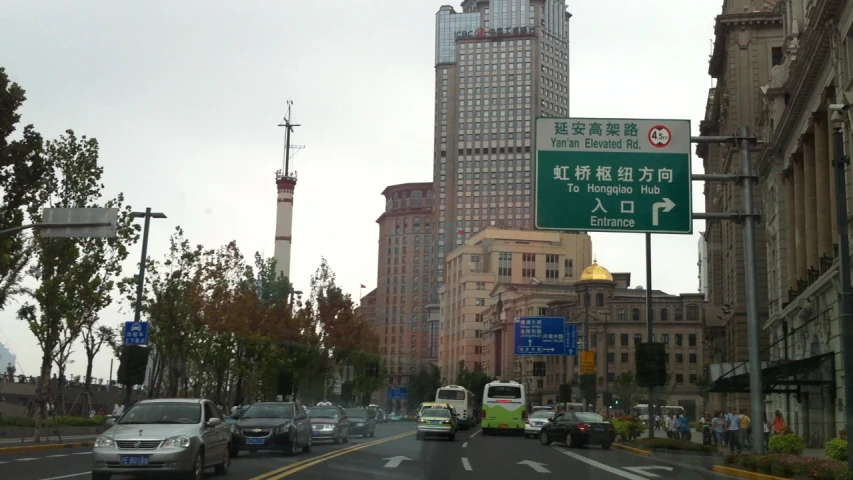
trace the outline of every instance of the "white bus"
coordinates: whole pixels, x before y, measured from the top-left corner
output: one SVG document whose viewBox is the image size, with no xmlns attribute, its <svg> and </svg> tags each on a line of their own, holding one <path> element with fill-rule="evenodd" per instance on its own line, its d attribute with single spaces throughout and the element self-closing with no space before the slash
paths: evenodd
<svg viewBox="0 0 853 480">
<path fill-rule="evenodd" d="M 455 385 L 450 385 L 437 389 L 435 403 L 447 403 L 454 407 L 457 417 L 459 428 L 466 429 L 470 428 L 477 423 L 477 415 L 474 394 L 461 386 Z"/>
<path fill-rule="evenodd" d="M 488 435 L 494 430 L 511 430 L 516 432 L 520 435 L 524 434 L 527 415 L 526 407 L 527 403 L 524 385 L 515 381 L 493 381 L 485 386 L 482 403 L 482 415 L 481 419 L 483 434 Z"/>
</svg>

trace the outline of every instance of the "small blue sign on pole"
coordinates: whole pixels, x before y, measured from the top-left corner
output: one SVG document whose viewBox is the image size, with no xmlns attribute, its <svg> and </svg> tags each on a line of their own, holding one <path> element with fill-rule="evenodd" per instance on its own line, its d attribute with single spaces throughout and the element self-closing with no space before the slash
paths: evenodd
<svg viewBox="0 0 853 480">
<path fill-rule="evenodd" d="M 149 324 L 146 322 L 137 322 L 130 321 L 126 322 L 123 334 L 123 345 L 128 346 L 141 346 L 148 345 L 149 341 Z"/>
<path fill-rule="evenodd" d="M 387 400 L 407 400 L 407 396 L 408 388 L 407 386 L 397 386 L 395 387 L 389 387 L 387 394 Z"/>
<path fill-rule="evenodd" d="M 536 317 L 517 317 L 514 321 L 514 353 L 518 356 L 577 356 L 577 326 L 573 324 L 567 324 L 564 317 L 550 317 L 538 316 Z"/>
</svg>

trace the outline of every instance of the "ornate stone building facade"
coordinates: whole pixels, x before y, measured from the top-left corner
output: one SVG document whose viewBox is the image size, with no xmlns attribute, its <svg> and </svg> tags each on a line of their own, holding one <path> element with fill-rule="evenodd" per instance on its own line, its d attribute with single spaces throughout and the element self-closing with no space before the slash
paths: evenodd
<svg viewBox="0 0 853 480">
<path fill-rule="evenodd" d="M 782 62 L 783 2 L 759 0 L 725 0 L 721 14 L 716 17 L 714 47 L 708 74 L 716 80 L 716 85 L 709 93 L 704 120 L 699 123 L 702 136 L 734 135 L 742 125 L 755 132 L 762 129 L 763 106 L 762 91 L 769 81 L 772 67 Z M 715 331 L 724 336 L 722 362 L 746 362 L 748 358 L 743 232 L 741 224 L 733 221 L 709 221 L 703 234 L 707 251 L 707 266 L 708 315 L 723 326 Z M 703 159 L 704 171 L 709 174 L 731 174 L 740 171 L 738 148 L 730 145 L 698 144 L 696 154 Z M 736 183 L 707 182 L 704 189 L 707 212 L 730 212 L 742 210 L 740 188 Z M 766 230 L 764 221 L 756 225 L 759 318 L 762 325 L 767 319 L 768 291 L 765 287 L 767 280 Z M 718 401 L 728 407 L 749 408 L 749 394 L 745 392 L 730 392 Z M 755 210 L 769 212 L 761 197 L 755 200 Z M 759 144 L 752 149 L 753 159 L 758 158 L 765 147 Z"/>
<path fill-rule="evenodd" d="M 842 345 L 839 326 L 836 197 L 830 104 L 843 104 L 853 82 L 853 2 L 836 0 L 787 0 L 782 11 L 784 38 L 781 61 L 775 62 L 769 81 L 762 88 L 764 103 L 761 138 L 767 145 L 756 161 L 765 208 L 768 303 L 769 318 L 764 326 L 769 334 L 770 385 L 764 385 L 771 392 L 766 398 L 768 411 L 781 410 L 792 428 L 812 446 L 821 446 L 843 428 L 846 406 L 843 401 Z M 845 149 L 849 153 L 851 124 L 848 118 L 843 125 Z"/>
</svg>

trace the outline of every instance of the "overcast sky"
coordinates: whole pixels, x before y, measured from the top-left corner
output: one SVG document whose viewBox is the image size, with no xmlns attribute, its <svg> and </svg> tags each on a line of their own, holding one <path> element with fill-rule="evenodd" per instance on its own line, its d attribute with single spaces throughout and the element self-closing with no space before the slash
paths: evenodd
<svg viewBox="0 0 853 480">
<path fill-rule="evenodd" d="M 240 2 L 220 0 L 39 2 L 3 0 L 0 21 L 0 65 L 28 92 L 22 118 L 50 139 L 69 129 L 99 139 L 108 197 L 123 191 L 131 206 L 165 212 L 169 219 L 152 221 L 149 254 L 157 259 L 165 254 L 173 227 L 181 224 L 190 240 L 213 248 L 234 239 L 248 257 L 257 250 L 270 257 L 273 253 L 276 199 L 274 173 L 282 165 L 283 129 L 278 127 L 290 98 L 294 101 L 295 143 L 308 146 L 294 158 L 300 182 L 296 186 L 291 277 L 297 288 L 305 289 L 322 256 L 327 257 L 340 285 L 357 298 L 360 284 L 375 288 L 378 228 L 375 221 L 384 208 L 381 192 L 389 184 L 430 181 L 432 160 L 435 13 L 444 2 L 437 0 L 350 0 L 346 2 L 279 0 Z M 647 0 L 596 0 L 571 4 L 571 114 L 578 117 L 689 118 L 696 136 L 711 82 L 707 72 L 714 20 L 722 1 Z M 697 291 L 697 242 L 705 222 L 696 221 L 694 235 L 653 236 L 654 287 L 673 293 Z M 591 234 L 598 262 L 612 271 L 631 272 L 634 285 L 645 285 L 643 236 L 638 234 Z M 11 303 L 0 315 L 0 340 L 18 355 L 18 372 L 37 376 L 41 353 L 25 323 L 14 318 L 19 304 Z M 102 314 L 102 321 L 114 325 L 133 317 L 127 306 L 110 308 Z M 95 377 L 108 377 L 110 354 L 105 352 L 96 359 Z M 85 358 L 79 346 L 68 374 L 84 374 Z M 695 184 L 694 211 L 704 210 L 701 184 Z M 137 244 L 125 269 L 131 275 L 141 251 Z M 701 159 L 693 158 L 694 173 L 701 173 Z"/>
</svg>

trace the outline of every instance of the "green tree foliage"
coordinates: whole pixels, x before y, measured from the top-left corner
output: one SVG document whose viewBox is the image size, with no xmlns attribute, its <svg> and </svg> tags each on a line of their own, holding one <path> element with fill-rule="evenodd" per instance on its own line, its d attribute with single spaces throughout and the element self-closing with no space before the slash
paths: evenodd
<svg viewBox="0 0 853 480">
<path fill-rule="evenodd" d="M 73 342 L 77 339 L 86 324 L 96 322 L 98 312 L 111 303 L 112 278 L 120 273 L 121 263 L 128 255 L 127 247 L 138 238 L 138 229 L 131 223 L 130 208 L 123 205 L 123 196 L 105 202 L 102 198 L 102 168 L 99 164 L 97 140 L 77 136 L 70 129 L 59 139 L 45 143 L 44 158 L 50 168 L 44 179 L 46 187 L 28 206 L 28 214 L 35 223 L 40 223 L 42 207 L 72 208 L 117 207 L 120 211 L 116 239 L 47 238 L 36 232 L 33 237 L 36 252 L 34 265 L 27 271 L 40 284 L 32 293 L 33 303 L 26 303 L 18 312 L 19 317 L 27 322 L 42 350 L 41 379 L 36 398 L 42 420 L 45 412 L 45 403 L 59 392 L 48 392 L 48 380 L 51 376 L 52 362 L 57 361 L 62 374 Z M 40 426 L 37 420 L 36 437 Z"/>
<path fill-rule="evenodd" d="M 476 368 L 472 371 L 467 368 L 464 361 L 459 361 L 458 371 L 455 384 L 464 387 L 475 394 L 477 399 L 481 402 L 485 387 L 491 380 L 491 378 L 483 372 L 481 368 Z"/>
<path fill-rule="evenodd" d="M 0 204 L 0 230 L 23 226 L 26 219 L 25 210 L 44 196 L 51 170 L 48 160 L 43 154 L 43 140 L 31 125 L 26 125 L 20 133 L 20 140 L 11 140 L 11 136 L 16 132 L 21 116 L 18 111 L 26 99 L 25 91 L 18 84 L 11 82 L 4 68 L 0 67 L 0 191 L 2 191 L 2 204 Z M 29 235 L 21 233 L 14 235 L 0 235 L 0 309 L 5 307 L 10 296 L 21 292 L 20 285 L 27 264 L 33 254 L 33 246 Z"/>
<path fill-rule="evenodd" d="M 429 365 L 421 368 L 417 375 L 411 379 L 408 388 L 408 394 L 407 402 L 410 408 L 415 408 L 422 402 L 434 401 L 437 389 L 442 386 L 442 379 L 439 367 L 435 365 Z"/>
<path fill-rule="evenodd" d="M 615 398 L 619 400 L 618 408 L 627 410 L 636 405 L 639 391 L 633 372 L 623 372 L 618 376 L 613 384 L 613 391 Z"/>
</svg>

